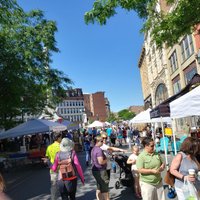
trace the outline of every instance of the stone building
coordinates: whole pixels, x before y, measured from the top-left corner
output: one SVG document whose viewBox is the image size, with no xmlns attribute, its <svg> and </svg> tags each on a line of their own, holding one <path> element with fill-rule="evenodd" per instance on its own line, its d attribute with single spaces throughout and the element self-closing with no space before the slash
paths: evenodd
<svg viewBox="0 0 200 200">
<path fill-rule="evenodd" d="M 138 66 L 140 70 L 145 110 L 149 106 L 153 108 L 158 105 L 170 97 L 177 93 L 186 86 L 191 79 L 195 73 L 200 73 L 200 66 L 197 60 L 198 55 L 200 46 L 200 42 L 199 33 L 200 28 L 198 24 L 194 33 L 195 34 L 187 35 L 184 37 L 180 38 L 179 42 L 174 46 L 169 48 L 165 45 L 163 45 L 163 48 L 157 48 L 156 44 L 151 40 L 150 32 L 145 35 L 144 44 L 139 60 Z M 174 8 L 167 6 L 164 0 L 160 0 L 158 6 L 157 4 L 157 9 L 162 10 L 166 12 L 170 12 L 170 9 Z"/>
</svg>

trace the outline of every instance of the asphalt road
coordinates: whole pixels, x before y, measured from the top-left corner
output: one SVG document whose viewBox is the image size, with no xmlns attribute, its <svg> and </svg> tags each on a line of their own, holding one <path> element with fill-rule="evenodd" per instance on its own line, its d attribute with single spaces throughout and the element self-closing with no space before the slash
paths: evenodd
<svg viewBox="0 0 200 200">
<path fill-rule="evenodd" d="M 38 164 L 34 164 L 25 167 L 23 166 L 10 170 L 10 172 L 3 174 L 6 181 L 7 187 L 6 192 L 12 200 L 50 200 L 50 186 L 49 169 L 44 166 Z M 77 192 L 76 196 L 78 200 L 94 200 L 96 199 L 95 195 L 95 191 L 96 187 L 94 179 L 91 172 L 91 168 L 85 166 L 85 153 L 79 151 L 78 156 L 83 168 L 86 182 L 83 187 L 80 180 L 78 182 Z M 134 195 L 132 188 L 130 187 L 121 186 L 119 189 L 115 189 L 115 183 L 119 178 L 119 168 L 117 168 L 117 173 L 111 173 L 110 188 L 110 196 L 112 200 L 121 200 L 128 199 L 135 200 L 137 199 Z M 128 148 L 125 144 L 122 148 Z M 171 157 L 169 154 L 169 159 Z"/>
</svg>

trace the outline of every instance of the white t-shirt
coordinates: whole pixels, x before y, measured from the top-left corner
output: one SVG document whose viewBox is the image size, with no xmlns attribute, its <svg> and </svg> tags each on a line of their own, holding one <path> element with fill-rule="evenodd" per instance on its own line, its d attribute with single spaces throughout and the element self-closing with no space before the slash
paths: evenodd
<svg viewBox="0 0 200 200">
<path fill-rule="evenodd" d="M 129 157 L 129 159 L 133 160 L 137 160 L 137 158 L 138 156 L 134 154 L 131 154 Z M 136 163 L 134 164 L 132 164 L 131 168 L 132 172 L 133 170 L 137 170 Z"/>
<path fill-rule="evenodd" d="M 100 148 L 102 149 L 107 159 L 107 168 L 105 169 L 110 170 L 111 168 L 111 160 L 110 162 L 111 155 L 108 150 L 109 146 L 105 144 L 103 144 Z"/>
</svg>

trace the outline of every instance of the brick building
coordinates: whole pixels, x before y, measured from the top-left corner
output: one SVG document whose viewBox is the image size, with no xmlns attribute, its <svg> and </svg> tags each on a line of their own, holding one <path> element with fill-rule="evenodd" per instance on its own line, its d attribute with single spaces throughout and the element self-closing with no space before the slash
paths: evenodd
<svg viewBox="0 0 200 200">
<path fill-rule="evenodd" d="M 102 91 L 91 94 L 84 94 L 84 100 L 85 112 L 89 121 L 99 120 L 102 121 L 106 121 L 107 118 L 110 110 L 110 105 L 108 99 L 104 97 L 104 92 L 100 92 Z"/>
</svg>

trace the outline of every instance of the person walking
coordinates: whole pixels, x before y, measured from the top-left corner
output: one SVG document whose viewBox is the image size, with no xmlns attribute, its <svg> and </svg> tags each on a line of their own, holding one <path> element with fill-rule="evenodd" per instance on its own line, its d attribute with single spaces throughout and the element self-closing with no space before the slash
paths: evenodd
<svg viewBox="0 0 200 200">
<path fill-rule="evenodd" d="M 84 178 L 83 171 L 75 151 L 73 150 L 74 146 L 74 142 L 67 138 L 63 138 L 60 144 L 60 150 L 56 155 L 53 165 L 52 164 L 51 169 L 55 172 L 59 169 L 57 184 L 62 198 L 62 200 L 74 200 L 76 199 L 77 179 L 77 175 L 79 176 L 83 185 L 84 185 Z"/>
<path fill-rule="evenodd" d="M 122 146 L 123 133 L 121 128 L 119 127 L 118 126 L 117 139 L 120 147 L 121 146 Z"/>
<path fill-rule="evenodd" d="M 134 190 L 137 198 L 141 198 L 141 189 L 139 183 L 139 175 L 136 165 L 136 161 L 138 157 L 139 153 L 139 147 L 137 146 L 132 146 L 132 153 L 129 157 L 127 161 L 127 164 L 131 164 L 132 165 L 131 168 L 132 174 L 134 178 Z"/>
<path fill-rule="evenodd" d="M 180 151 L 173 159 L 170 168 L 170 173 L 175 176 L 175 182 L 174 184 L 178 199 L 179 200 L 185 200 L 184 193 L 182 189 L 184 184 L 184 180 L 187 180 L 193 183 L 195 187 L 198 192 L 200 191 L 200 180 L 197 179 L 196 176 L 190 176 L 188 170 L 192 168 L 195 172 L 196 175 L 200 169 L 200 165 L 196 157 L 200 150 L 200 143 L 198 139 L 190 137 L 189 137 L 185 139 L 181 145 Z"/>
<path fill-rule="evenodd" d="M 103 151 L 107 159 L 107 166 L 106 168 L 109 179 L 110 181 L 111 168 L 111 164 L 112 152 L 126 152 L 128 151 L 120 148 L 114 147 L 110 147 L 112 146 L 107 145 L 108 138 L 106 133 L 105 132 L 101 134 L 102 140 L 103 138 L 103 143 L 101 147 L 100 147 Z"/>
<path fill-rule="evenodd" d="M 164 189 L 162 183 L 161 172 L 165 169 L 165 165 L 161 157 L 154 149 L 154 142 L 152 138 L 147 137 L 142 140 L 142 144 L 144 147 L 144 149 L 139 155 L 136 162 L 136 166 L 140 175 L 140 181 L 141 193 L 143 200 L 165 200 L 165 196 Z"/>
<path fill-rule="evenodd" d="M 92 164 L 92 173 L 96 181 L 97 185 L 96 196 L 97 200 L 103 200 L 101 199 L 108 200 L 109 200 L 109 178 L 106 170 L 107 160 L 107 159 L 101 148 L 100 148 L 103 144 L 103 139 L 100 135 L 95 138 L 95 145 L 92 150 L 91 154 Z"/>
<path fill-rule="evenodd" d="M 47 147 L 46 154 L 46 158 L 48 158 L 51 164 L 53 164 L 56 156 L 56 154 L 59 150 L 60 152 L 60 143 L 62 139 L 62 133 L 58 132 L 59 133 L 54 132 L 56 133 L 53 133 L 54 141 L 54 143 L 53 143 Z M 58 191 L 56 183 L 58 178 L 58 173 L 56 170 L 54 173 L 54 171 L 50 169 L 50 175 L 51 187 L 50 191 L 51 189 L 51 200 L 57 200 L 58 198 Z M 44 157 L 43 161 L 46 162 L 46 160 Z"/>
<path fill-rule="evenodd" d="M 84 147 L 86 158 L 86 166 L 89 166 L 90 160 L 91 160 L 90 155 L 91 155 L 90 146 L 90 140 L 89 135 L 86 135 L 84 139 Z"/>
</svg>

